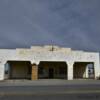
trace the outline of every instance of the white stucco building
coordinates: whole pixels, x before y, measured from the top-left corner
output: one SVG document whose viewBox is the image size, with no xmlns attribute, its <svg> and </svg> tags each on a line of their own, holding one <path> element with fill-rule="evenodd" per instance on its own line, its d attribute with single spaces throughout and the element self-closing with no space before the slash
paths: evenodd
<svg viewBox="0 0 100 100">
<path fill-rule="evenodd" d="M 13 49 L 0 49 L 0 80 L 9 79 L 29 79 L 33 80 L 47 78 L 67 79 L 69 80 L 82 78 L 83 79 L 90 78 L 94 78 L 94 79 L 100 75 L 99 57 L 99 53 L 97 52 L 87 52 L 83 51 L 71 50 L 71 48 L 64 48 L 56 46 L 52 46 L 48 45 L 50 46 L 32 46 L 31 48 L 27 49 L 23 48 Z"/>
</svg>

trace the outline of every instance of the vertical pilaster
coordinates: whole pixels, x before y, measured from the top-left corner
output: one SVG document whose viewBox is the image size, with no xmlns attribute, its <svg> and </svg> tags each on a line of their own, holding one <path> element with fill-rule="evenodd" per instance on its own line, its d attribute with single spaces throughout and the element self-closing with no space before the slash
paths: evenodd
<svg viewBox="0 0 100 100">
<path fill-rule="evenodd" d="M 4 80 L 5 78 L 5 67 L 6 61 L 2 62 L 0 62 L 0 80 Z"/>
<path fill-rule="evenodd" d="M 88 65 L 86 66 L 85 77 L 88 78 L 89 78 L 88 69 Z"/>
<path fill-rule="evenodd" d="M 100 61 L 99 54 L 98 52 L 97 54 L 95 54 L 94 67 L 94 74 L 95 74 L 94 78 L 97 79 L 98 76 L 99 78 L 100 74 L 100 64 L 99 59 Z"/>
<path fill-rule="evenodd" d="M 32 73 L 31 80 L 37 80 L 38 78 L 38 66 L 36 64 L 32 64 Z"/>
<path fill-rule="evenodd" d="M 73 80 L 73 64 L 75 63 L 71 62 L 67 62 L 68 68 L 67 69 L 68 73 L 67 71 L 68 75 L 68 80 Z"/>
<path fill-rule="evenodd" d="M 99 63 L 98 62 L 94 62 L 94 77 L 96 80 L 98 76 L 99 77 L 100 76 L 100 72 Z"/>
</svg>

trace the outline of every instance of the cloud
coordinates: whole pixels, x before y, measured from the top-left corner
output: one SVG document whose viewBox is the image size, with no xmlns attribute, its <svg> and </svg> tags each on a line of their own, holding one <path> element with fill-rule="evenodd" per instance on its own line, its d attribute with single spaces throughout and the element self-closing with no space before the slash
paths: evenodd
<svg viewBox="0 0 100 100">
<path fill-rule="evenodd" d="M 1 0 L 0 3 L 0 48 L 8 48 L 29 47 L 32 45 L 37 45 L 52 44 L 56 44 L 61 46 L 70 47 L 74 49 L 79 49 L 95 51 L 100 51 L 99 43 L 100 39 L 99 40 L 100 34 L 100 27 L 99 29 L 100 23 L 100 15 L 99 8 L 100 0 L 73 0 L 24 0 Z"/>
</svg>

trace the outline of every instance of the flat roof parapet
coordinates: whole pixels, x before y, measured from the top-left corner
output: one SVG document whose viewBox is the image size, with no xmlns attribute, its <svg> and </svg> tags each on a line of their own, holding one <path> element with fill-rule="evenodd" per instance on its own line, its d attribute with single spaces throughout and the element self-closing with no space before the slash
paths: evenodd
<svg viewBox="0 0 100 100">
<path fill-rule="evenodd" d="M 44 47 L 42 46 L 31 46 L 31 49 L 42 49 Z"/>
<path fill-rule="evenodd" d="M 71 48 L 64 48 L 54 45 L 45 45 L 43 46 L 32 46 L 31 49 L 33 50 L 40 51 L 44 50 L 45 51 L 56 51 L 67 52 L 71 51 Z"/>
<path fill-rule="evenodd" d="M 61 48 L 61 51 L 69 52 L 73 50 L 70 48 Z"/>
</svg>

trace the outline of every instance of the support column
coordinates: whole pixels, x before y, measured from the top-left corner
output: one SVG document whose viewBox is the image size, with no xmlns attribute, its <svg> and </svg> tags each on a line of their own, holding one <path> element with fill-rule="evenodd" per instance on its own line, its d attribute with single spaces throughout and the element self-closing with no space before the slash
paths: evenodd
<svg viewBox="0 0 100 100">
<path fill-rule="evenodd" d="M 95 56 L 97 57 L 95 57 L 96 59 L 94 61 L 94 72 L 95 76 L 94 76 L 96 80 L 99 76 L 100 78 L 100 65 L 99 58 L 99 54 L 98 52 Z"/>
<path fill-rule="evenodd" d="M 67 69 L 68 73 L 67 71 L 68 75 L 68 80 L 73 80 L 73 64 L 75 63 L 71 62 L 67 62 L 68 68 L 67 67 L 68 71 Z"/>
<path fill-rule="evenodd" d="M 37 80 L 38 78 L 38 66 L 36 64 L 32 64 L 32 73 L 31 80 Z"/>
<path fill-rule="evenodd" d="M 99 76 L 100 78 L 100 70 L 99 63 L 98 62 L 94 62 L 94 77 L 96 80 Z"/>
<path fill-rule="evenodd" d="M 86 75 L 85 73 L 86 78 L 89 78 L 88 71 L 88 64 L 86 67 L 86 73 L 85 71 Z"/>
<path fill-rule="evenodd" d="M 4 80 L 5 78 L 4 79 L 5 75 L 5 67 L 6 61 L 1 61 L 0 64 L 0 80 Z"/>
<path fill-rule="evenodd" d="M 4 64 L 0 64 L 0 80 L 4 80 L 5 72 L 5 65 Z"/>
</svg>

